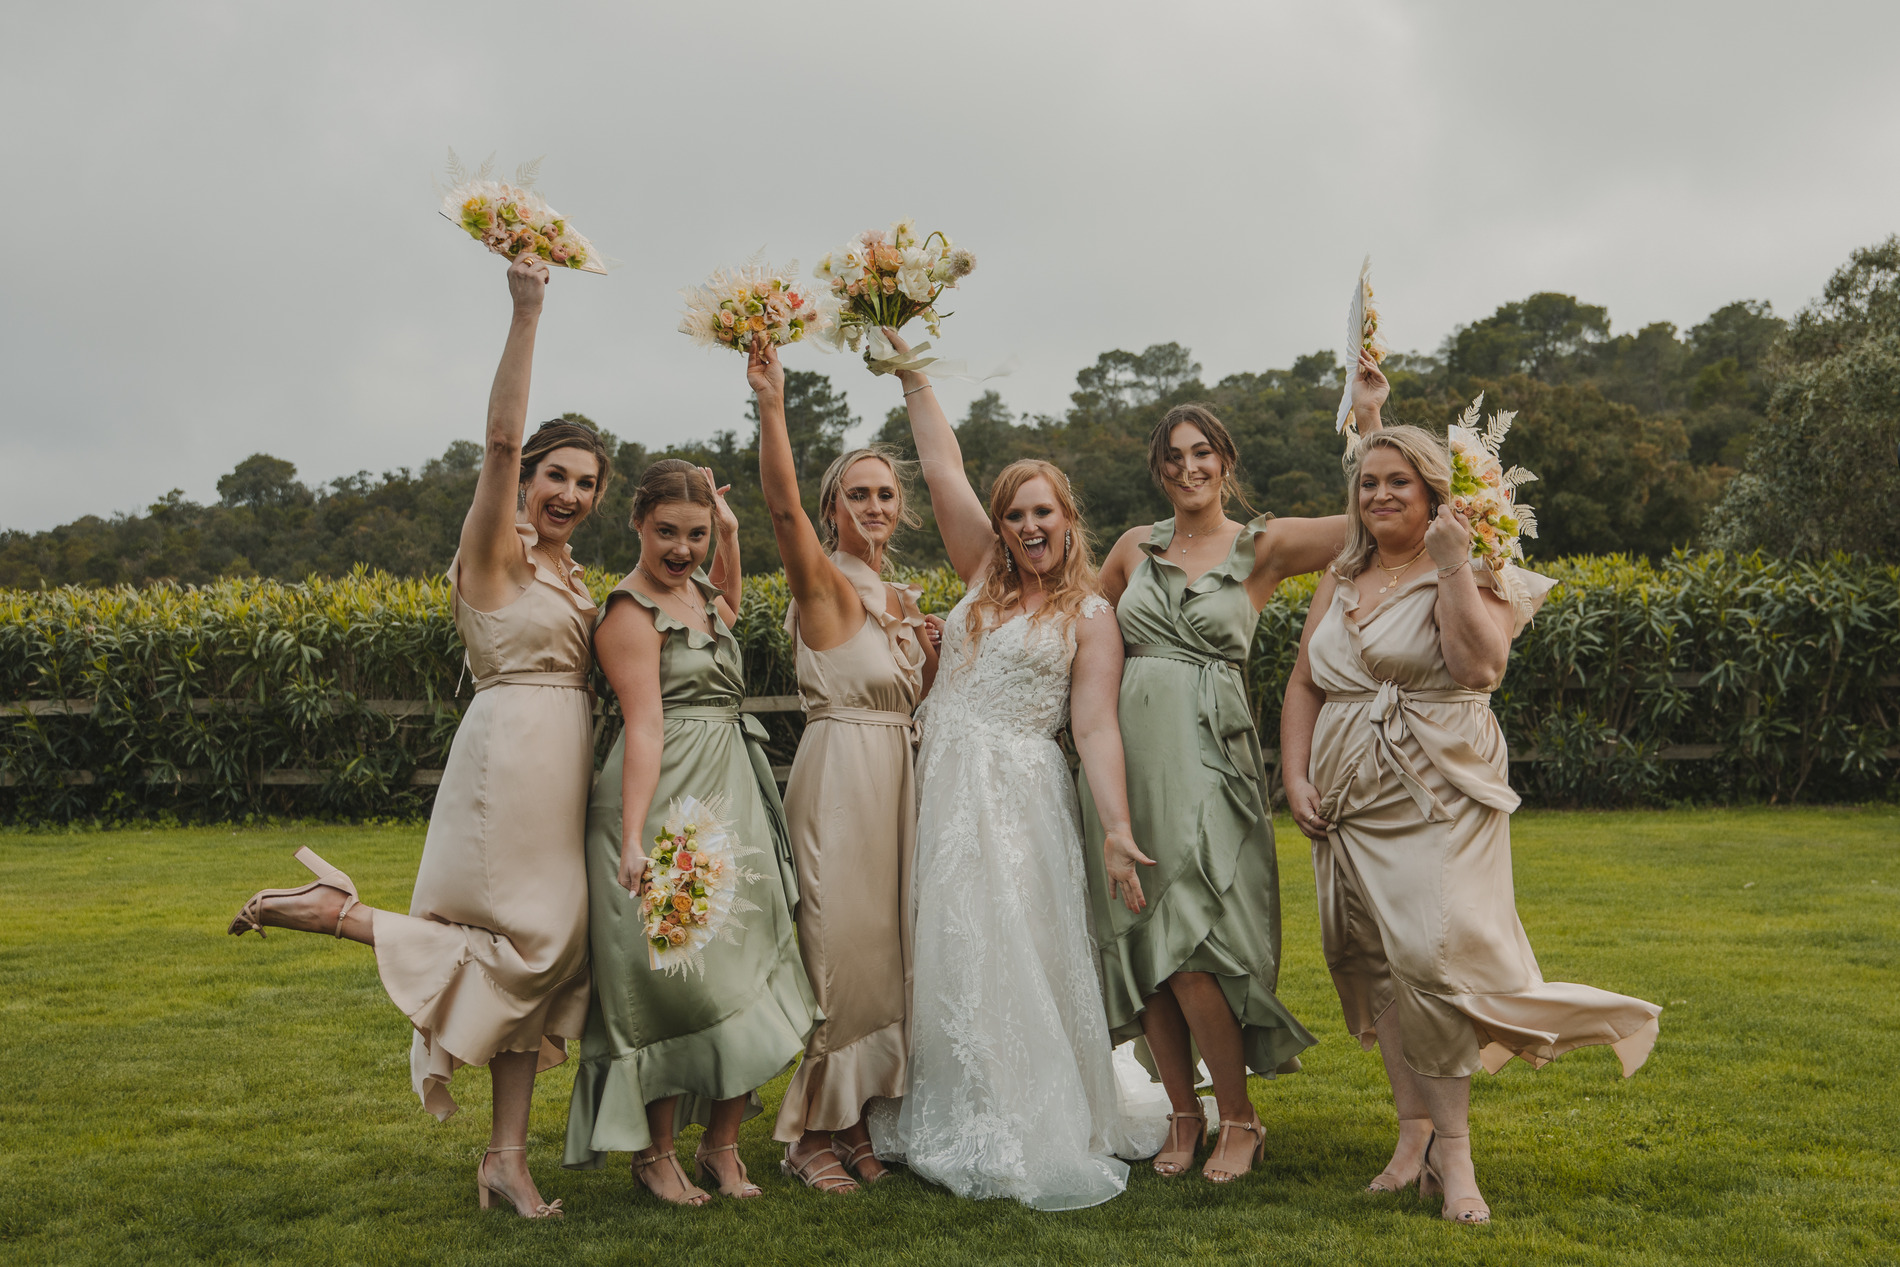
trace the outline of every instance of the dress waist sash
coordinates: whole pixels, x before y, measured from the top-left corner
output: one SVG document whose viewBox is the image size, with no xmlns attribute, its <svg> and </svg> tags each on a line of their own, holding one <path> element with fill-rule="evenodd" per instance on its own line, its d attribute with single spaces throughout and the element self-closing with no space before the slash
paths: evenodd
<svg viewBox="0 0 1900 1267">
<path fill-rule="evenodd" d="M 1386 681 L 1375 691 L 1326 692 L 1326 704 L 1370 704 L 1364 718 L 1372 729 L 1372 740 L 1361 759 L 1344 767 L 1332 787 L 1323 791 L 1321 814 L 1336 823 L 1375 792 L 1381 770 L 1389 771 L 1404 787 L 1427 821 L 1444 822 L 1452 817 L 1401 746 L 1408 736 L 1415 740 L 1424 758 L 1460 793 L 1494 809 L 1510 812 L 1518 808 L 1519 798 L 1489 762 L 1479 756 L 1468 738 L 1417 712 L 1417 704 L 1462 702 L 1489 703 L 1489 692 L 1465 689 L 1408 690 Z"/>
<path fill-rule="evenodd" d="M 895 711 L 840 706 L 825 704 L 806 712 L 806 723 L 828 720 L 859 724 L 888 726 L 907 730 L 913 747 L 920 741 L 920 729 L 913 714 Z"/>
<path fill-rule="evenodd" d="M 1242 663 L 1176 645 L 1124 644 L 1124 655 L 1129 658 L 1153 658 L 1173 661 L 1197 668 L 1200 753 L 1203 764 L 1233 779 L 1245 779 L 1260 784 L 1264 774 L 1255 748 L 1253 715 L 1246 695 Z M 1252 819 L 1251 798 L 1242 797 L 1236 803 Z"/>
<path fill-rule="evenodd" d="M 582 690 L 589 690 L 588 674 L 581 671 L 507 671 L 476 679 L 473 692 L 478 693 L 499 685 L 527 685 Z"/>
</svg>

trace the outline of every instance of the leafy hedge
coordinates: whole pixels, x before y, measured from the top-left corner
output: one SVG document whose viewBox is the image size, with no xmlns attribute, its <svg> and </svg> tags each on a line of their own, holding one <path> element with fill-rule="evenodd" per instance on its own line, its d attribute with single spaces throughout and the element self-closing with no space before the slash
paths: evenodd
<svg viewBox="0 0 1900 1267">
<path fill-rule="evenodd" d="M 363 573 L 301 584 L 236 580 L 203 587 L 0 592 L 0 703 L 81 700 L 90 712 L 13 711 L 0 719 L 0 818 L 36 822 L 153 817 L 234 818 L 263 814 L 406 815 L 424 812 L 469 692 L 442 582 Z M 1858 800 L 1893 796 L 1900 722 L 1900 568 L 1837 558 L 1809 565 L 1705 553 L 1653 564 L 1612 556 L 1539 565 L 1563 582 L 1516 648 L 1506 681 L 1493 700 L 1514 749 L 1513 781 L 1534 804 L 1606 805 L 1745 800 Z M 1248 672 L 1266 746 L 1276 748 L 1279 702 L 1314 582 L 1290 581 L 1263 613 Z M 751 694 L 787 695 L 796 689 L 782 622 L 788 593 L 779 574 L 749 579 L 740 628 Z M 947 611 L 962 591 L 953 574 L 914 573 L 926 585 L 925 610 Z M 766 716 L 776 760 L 789 761 L 800 723 L 795 715 Z M 613 733 L 611 696 L 605 689 L 597 756 Z M 593 572 L 587 583 L 601 597 L 617 578 Z"/>
</svg>

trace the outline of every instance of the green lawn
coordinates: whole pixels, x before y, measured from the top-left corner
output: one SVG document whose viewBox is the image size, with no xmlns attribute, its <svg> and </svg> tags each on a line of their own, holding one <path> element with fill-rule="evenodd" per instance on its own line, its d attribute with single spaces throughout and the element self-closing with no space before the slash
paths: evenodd
<svg viewBox="0 0 1900 1267">
<path fill-rule="evenodd" d="M 475 1209 L 472 1172 L 486 1129 L 486 1075 L 465 1070 L 455 1088 L 467 1112 L 440 1126 L 421 1111 L 407 1084 L 408 1026 L 381 993 L 370 951 L 293 933 L 233 940 L 223 927 L 252 888 L 297 881 L 291 850 L 306 843 L 354 875 L 370 902 L 403 909 L 422 839 L 420 829 L 181 830 L 0 837 L 0 1008 L 0 1259 L 7 1261 L 634 1262 L 1136 1262 L 1228 1258 L 1286 1263 L 1900 1263 L 1900 1097 L 1893 1066 L 1900 1040 L 1900 811 L 1892 809 L 1521 815 L 1516 824 L 1518 904 L 1548 978 L 1588 982 L 1667 1004 L 1651 1063 L 1627 1082 L 1607 1049 L 1582 1050 L 1537 1073 L 1518 1063 L 1474 1089 L 1477 1164 L 1497 1221 L 1491 1228 L 1452 1227 L 1412 1196 L 1380 1202 L 1356 1191 L 1383 1165 L 1394 1132 L 1377 1057 L 1346 1037 L 1318 950 L 1311 872 L 1303 842 L 1282 823 L 1287 949 L 1282 998 L 1321 1038 L 1301 1074 L 1253 1087 L 1271 1136 L 1265 1166 L 1230 1189 L 1136 1170 L 1128 1194 L 1096 1210 L 1047 1216 L 1005 1202 L 959 1202 L 907 1175 L 848 1199 L 820 1198 L 780 1177 L 768 1128 L 783 1081 L 767 1089 L 767 1114 L 747 1125 L 744 1155 L 766 1198 L 687 1212 L 658 1205 L 617 1169 L 579 1173 L 558 1168 L 569 1082 L 565 1066 L 540 1079 L 530 1154 L 546 1195 L 566 1200 L 566 1221 L 535 1224 Z"/>
</svg>

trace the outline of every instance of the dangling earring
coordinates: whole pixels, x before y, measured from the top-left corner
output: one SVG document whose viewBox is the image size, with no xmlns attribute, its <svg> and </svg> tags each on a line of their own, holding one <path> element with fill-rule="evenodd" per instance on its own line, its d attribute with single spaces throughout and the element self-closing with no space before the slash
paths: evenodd
<svg viewBox="0 0 1900 1267">
<path fill-rule="evenodd" d="M 517 511 L 525 512 L 527 505 L 525 487 L 518 486 Z"/>
<path fill-rule="evenodd" d="M 1073 534 L 1072 530 L 1065 530 L 1065 563 L 1067 562 L 1068 556 L 1073 547 Z"/>
<path fill-rule="evenodd" d="M 1006 542 L 1003 543 L 1004 557 L 1004 567 L 1007 572 L 1014 573 L 1016 569 L 1016 564 L 1013 552 L 1009 548 Z"/>
</svg>

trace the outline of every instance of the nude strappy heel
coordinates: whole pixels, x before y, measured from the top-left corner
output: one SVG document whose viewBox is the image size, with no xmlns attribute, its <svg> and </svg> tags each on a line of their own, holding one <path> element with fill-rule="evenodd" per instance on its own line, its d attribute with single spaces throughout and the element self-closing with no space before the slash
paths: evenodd
<svg viewBox="0 0 1900 1267">
<path fill-rule="evenodd" d="M 477 1177 L 479 1208 L 483 1210 L 491 1209 L 497 1195 L 509 1202 L 520 1216 L 526 1218 L 559 1218 L 564 1217 L 560 1198 L 551 1203 L 538 1203 L 531 1212 L 524 1212 L 511 1194 L 504 1189 L 493 1186 L 485 1179 L 485 1163 L 489 1155 L 513 1151 L 525 1151 L 525 1145 L 485 1149 L 482 1159 L 478 1162 Z"/>
<path fill-rule="evenodd" d="M 802 1182 L 805 1186 L 827 1194 L 840 1195 L 861 1191 L 861 1185 L 844 1170 L 835 1152 L 830 1148 L 814 1153 L 802 1163 L 794 1163 L 789 1155 L 780 1161 L 781 1172 Z"/>
<path fill-rule="evenodd" d="M 1216 1144 L 1202 1170 L 1203 1177 L 1212 1183 L 1225 1184 L 1250 1172 L 1254 1164 L 1264 1157 L 1264 1127 L 1257 1119 L 1251 1123 L 1224 1119 L 1220 1119 L 1220 1132 Z M 1229 1128 L 1251 1132 L 1254 1137 L 1253 1146 L 1247 1151 L 1247 1170 L 1229 1171 L 1224 1163 L 1217 1167 L 1216 1163 L 1223 1158 L 1225 1142 Z M 1226 1177 L 1217 1177 L 1209 1171 L 1218 1170 Z"/>
<path fill-rule="evenodd" d="M 749 1181 L 749 1176 L 743 1162 L 738 1156 L 738 1147 L 737 1143 L 709 1149 L 705 1148 L 703 1142 L 695 1153 L 695 1182 L 703 1184 L 709 1174 L 722 1196 L 739 1199 L 748 1199 L 763 1196 L 763 1190 Z M 732 1152 L 734 1162 L 738 1169 L 738 1180 L 729 1183 L 721 1179 L 708 1163 L 708 1159 L 716 1154 Z"/>
<path fill-rule="evenodd" d="M 1167 1143 L 1171 1146 L 1175 1140 L 1175 1124 L 1177 1120 L 1191 1120 L 1199 1123 L 1199 1127 L 1191 1137 L 1185 1150 L 1164 1147 L 1153 1159 L 1151 1164 L 1155 1173 L 1164 1177 L 1174 1177 L 1184 1173 L 1197 1154 L 1200 1143 L 1206 1133 L 1207 1122 L 1205 1111 L 1198 1111 L 1191 1113 L 1169 1113 Z"/>
<path fill-rule="evenodd" d="M 227 930 L 232 936 L 255 930 L 262 937 L 266 937 L 265 926 L 261 923 L 262 904 L 266 899 L 302 895 L 320 887 L 332 887 L 346 896 L 337 918 L 334 935 L 341 939 L 344 919 L 360 901 L 355 885 L 347 875 L 326 862 L 308 848 L 299 848 L 294 857 L 319 878 L 298 888 L 260 890 L 246 902 Z"/>
<path fill-rule="evenodd" d="M 1364 1190 L 1367 1194 L 1392 1194 L 1401 1192 L 1412 1184 L 1421 1182 L 1423 1167 L 1422 1161 L 1420 1167 L 1410 1178 L 1403 1178 L 1393 1173 L 1389 1166 L 1373 1179 Z M 1427 1152 L 1435 1133 L 1428 1133 L 1426 1144 Z M 1400 1119 L 1401 1122 L 1413 1120 L 1431 1120 L 1427 1119 Z"/>
<path fill-rule="evenodd" d="M 866 1179 L 862 1178 L 858 1170 L 860 1163 L 869 1155 L 874 1156 L 874 1145 L 868 1140 L 850 1148 L 844 1148 L 841 1142 L 834 1136 L 832 1148 L 834 1155 L 838 1156 L 849 1172 L 863 1185 L 870 1186 L 889 1178 L 892 1172 L 887 1167 L 874 1178 Z"/>
<path fill-rule="evenodd" d="M 1491 1213 L 1486 1203 L 1474 1196 L 1454 1200 L 1446 1199 L 1441 1210 L 1441 1219 L 1467 1225 L 1481 1225 L 1491 1223 Z M 1421 1198 L 1445 1193 L 1443 1182 L 1430 1160 L 1431 1145 L 1441 1137 L 1436 1135 L 1427 1146 L 1421 1165 L 1419 1192 Z M 1467 1136 L 1453 1136 L 1443 1138 L 1467 1138 Z"/>
<path fill-rule="evenodd" d="M 711 1200 L 710 1195 L 689 1182 L 674 1150 L 669 1147 L 654 1147 L 645 1152 L 632 1154 L 632 1169 L 634 1177 L 653 1195 L 672 1204 L 696 1207 L 704 1205 Z M 682 1188 L 682 1194 L 677 1197 L 666 1197 L 655 1191 L 642 1172 L 648 1168 L 663 1164 L 670 1165 Z"/>
</svg>

